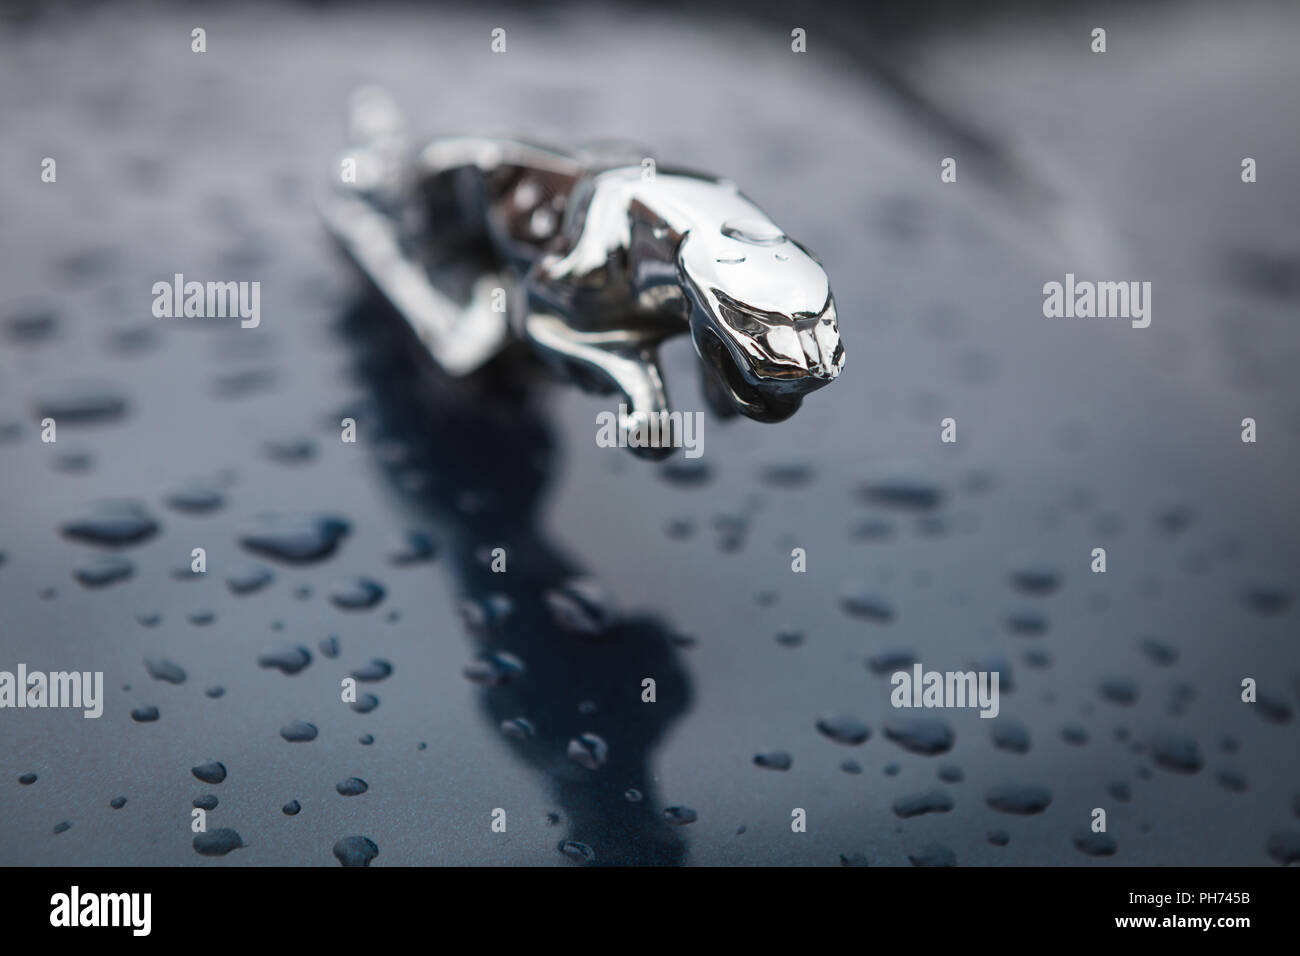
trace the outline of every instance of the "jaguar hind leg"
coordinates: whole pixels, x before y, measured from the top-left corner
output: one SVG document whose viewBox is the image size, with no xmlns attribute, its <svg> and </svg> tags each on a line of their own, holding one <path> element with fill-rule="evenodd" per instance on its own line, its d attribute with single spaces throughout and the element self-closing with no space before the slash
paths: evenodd
<svg viewBox="0 0 1300 956">
<path fill-rule="evenodd" d="M 459 303 L 436 287 L 419 252 L 426 224 L 412 213 L 410 159 L 402 116 L 387 93 L 377 88 L 366 88 L 353 95 L 347 123 L 352 144 L 330 183 L 318 196 L 318 206 L 326 225 L 383 296 L 408 323 L 441 367 L 452 376 L 472 373 L 500 351 L 508 340 L 507 314 L 496 307 L 501 298 L 497 290 L 509 291 L 504 277 L 486 274 L 475 282 L 468 304 Z"/>
</svg>

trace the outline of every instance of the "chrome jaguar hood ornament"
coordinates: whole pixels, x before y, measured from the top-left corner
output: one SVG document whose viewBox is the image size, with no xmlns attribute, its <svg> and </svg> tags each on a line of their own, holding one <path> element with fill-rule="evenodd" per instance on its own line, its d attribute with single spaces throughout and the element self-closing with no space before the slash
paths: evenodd
<svg viewBox="0 0 1300 956">
<path fill-rule="evenodd" d="M 700 359 L 705 394 L 715 413 L 776 423 L 795 413 L 805 395 L 838 377 L 845 361 L 827 275 L 812 254 L 784 233 L 729 181 L 683 170 L 660 168 L 643 150 L 625 143 L 600 143 L 566 152 L 512 138 L 462 137 L 435 139 L 418 152 L 409 148 L 402 119 L 386 92 L 370 87 L 353 95 L 349 117 L 350 148 L 341 158 L 318 204 L 331 232 L 405 320 L 444 371 L 454 376 L 469 375 L 513 341 L 521 341 L 561 376 L 591 390 L 621 393 L 628 408 L 627 427 L 670 411 L 657 353 L 664 339 L 689 332 Z M 480 264 L 460 301 L 445 290 L 435 276 L 456 258 Z M 660 458 L 669 448 L 642 448 L 641 453 Z"/>
</svg>

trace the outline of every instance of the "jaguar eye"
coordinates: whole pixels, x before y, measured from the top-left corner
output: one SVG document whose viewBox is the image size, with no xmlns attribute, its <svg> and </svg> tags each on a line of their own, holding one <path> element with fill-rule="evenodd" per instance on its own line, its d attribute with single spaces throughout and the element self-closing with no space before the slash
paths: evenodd
<svg viewBox="0 0 1300 956">
<path fill-rule="evenodd" d="M 721 302 L 720 306 L 724 320 L 733 328 L 750 335 L 760 335 L 765 331 L 765 327 L 758 317 L 749 312 L 735 307 L 725 302 Z"/>
</svg>

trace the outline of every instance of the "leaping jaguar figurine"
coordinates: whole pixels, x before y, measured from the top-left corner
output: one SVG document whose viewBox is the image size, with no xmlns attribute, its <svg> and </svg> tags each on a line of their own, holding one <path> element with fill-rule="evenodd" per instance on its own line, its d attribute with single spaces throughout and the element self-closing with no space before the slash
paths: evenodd
<svg viewBox="0 0 1300 956">
<path fill-rule="evenodd" d="M 845 355 L 827 275 L 817 261 L 726 180 L 657 165 L 641 150 L 625 144 L 601 144 L 566 152 L 511 138 L 460 137 L 435 139 L 414 156 L 408 149 L 402 118 L 386 92 L 371 87 L 354 94 L 349 115 L 350 148 L 318 203 L 329 229 L 409 324 L 441 367 L 454 377 L 471 373 L 517 338 L 550 366 L 590 390 L 622 392 L 629 410 L 625 428 L 669 410 L 657 349 L 665 339 L 688 331 L 701 361 L 704 392 L 715 413 L 776 423 L 794 414 L 805 395 L 838 377 Z M 485 250 L 487 263 L 462 303 L 441 290 L 433 277 L 440 256 Z M 670 449 L 642 448 L 641 453 L 660 457 Z"/>
</svg>

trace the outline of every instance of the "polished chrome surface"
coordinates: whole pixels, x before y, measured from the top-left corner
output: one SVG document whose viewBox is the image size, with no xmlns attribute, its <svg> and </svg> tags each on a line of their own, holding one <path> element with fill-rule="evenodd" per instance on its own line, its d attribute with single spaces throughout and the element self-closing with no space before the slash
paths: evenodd
<svg viewBox="0 0 1300 956">
<path fill-rule="evenodd" d="M 567 152 L 508 138 L 436 138 L 417 153 L 410 149 L 399 112 L 384 91 L 369 87 L 353 95 L 348 124 L 351 143 L 318 205 L 329 228 L 448 374 L 469 375 L 513 340 L 521 340 L 560 375 L 587 388 L 621 393 L 629 410 L 624 428 L 671 410 L 657 351 L 664 339 L 689 332 L 700 360 L 705 394 L 716 414 L 773 422 L 792 416 L 806 394 L 834 380 L 844 368 L 844 353 L 828 278 L 815 257 L 789 237 L 729 181 L 660 166 L 635 143 L 601 142 Z M 486 244 L 494 261 L 475 278 L 466 302 L 440 290 L 429 261 Z M 660 457 L 670 449 L 641 447 L 639 453 Z"/>
</svg>

